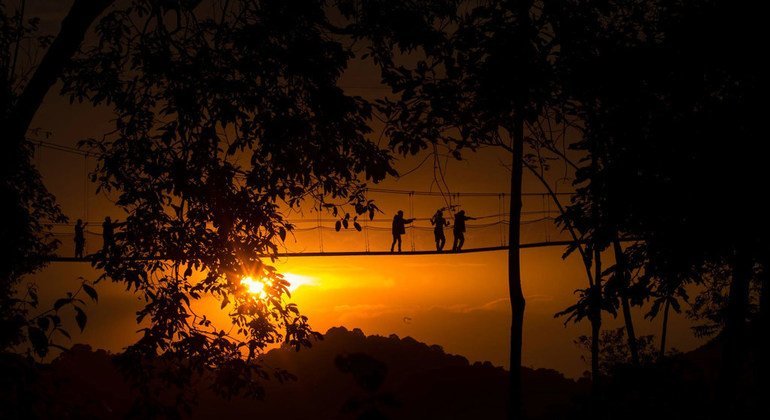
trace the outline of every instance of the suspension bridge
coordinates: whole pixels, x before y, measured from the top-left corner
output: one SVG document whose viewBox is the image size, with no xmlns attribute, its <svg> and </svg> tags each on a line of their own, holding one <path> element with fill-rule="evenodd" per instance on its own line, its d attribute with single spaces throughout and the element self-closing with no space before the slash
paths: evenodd
<svg viewBox="0 0 770 420">
<path fill-rule="evenodd" d="M 392 242 L 391 228 L 392 216 L 399 210 L 403 210 L 405 218 L 415 220 L 406 226 L 406 232 L 402 237 L 402 250 L 398 255 L 422 255 L 490 252 L 508 249 L 508 214 L 510 198 L 509 193 L 470 191 L 449 193 L 445 191 L 422 191 L 388 188 L 369 188 L 366 192 L 368 199 L 373 199 L 383 212 L 371 220 L 366 216 L 358 220 L 358 229 L 337 229 L 335 225 L 339 220 L 322 211 L 288 211 L 284 217 L 294 226 L 276 257 L 313 257 L 393 255 L 389 248 Z M 571 243 L 570 237 L 553 224 L 558 212 L 550 192 L 527 192 L 522 195 L 521 243 L 518 247 L 523 249 L 553 246 L 565 246 Z M 82 159 L 83 170 L 82 207 L 79 218 L 86 222 L 86 254 L 95 252 L 102 247 L 101 230 L 102 218 L 109 215 L 115 221 L 114 208 L 107 199 L 90 193 L 87 175 L 96 156 L 82 150 L 44 141 L 31 140 L 36 149 L 36 165 L 43 168 L 42 149 L 69 154 L 75 159 Z M 430 222 L 431 216 L 440 208 L 456 210 L 462 209 L 476 220 L 466 223 L 465 246 L 461 251 L 450 251 L 453 238 L 452 226 L 446 228 L 447 250 L 437 251 L 434 239 L 434 228 Z M 74 258 L 74 223 L 54 224 L 53 234 L 62 244 L 56 257 L 51 261 L 60 262 L 92 261 L 89 258 Z M 568 201 L 572 192 L 555 192 L 560 201 Z M 452 212 L 444 212 L 448 222 L 452 222 Z"/>
</svg>

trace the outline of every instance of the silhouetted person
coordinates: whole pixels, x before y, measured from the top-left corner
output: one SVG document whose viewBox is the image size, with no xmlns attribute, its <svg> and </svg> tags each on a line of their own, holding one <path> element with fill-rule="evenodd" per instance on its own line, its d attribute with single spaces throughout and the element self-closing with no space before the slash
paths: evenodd
<svg viewBox="0 0 770 420">
<path fill-rule="evenodd" d="M 392 228 L 393 241 L 391 247 L 391 252 L 395 251 L 394 250 L 394 246 L 398 243 L 398 252 L 401 252 L 401 246 L 402 244 L 401 235 L 406 233 L 405 229 L 405 225 L 411 223 L 416 219 L 404 219 L 402 210 L 399 210 L 397 214 L 393 217 Z"/>
<path fill-rule="evenodd" d="M 430 220 L 431 224 L 435 226 L 434 229 L 434 237 L 437 251 L 442 251 L 445 245 L 446 241 L 444 231 L 444 227 L 449 225 L 449 222 L 444 218 L 442 210 L 438 210 L 434 216 Z"/>
<path fill-rule="evenodd" d="M 75 232 L 74 240 L 75 246 L 75 258 L 84 258 L 84 252 L 85 238 L 84 233 L 85 227 L 89 223 L 83 223 L 82 219 L 78 219 L 74 228 Z"/>
<path fill-rule="evenodd" d="M 106 256 L 110 255 L 114 249 L 114 229 L 115 225 L 111 220 L 109 216 L 106 216 L 102 225 L 103 246 L 102 250 L 105 255 Z"/>
<path fill-rule="evenodd" d="M 464 234 L 466 230 L 466 226 L 465 222 L 468 220 L 477 220 L 473 217 L 466 216 L 464 210 L 460 210 L 459 212 L 455 214 L 454 221 L 453 231 L 454 237 L 452 251 L 460 251 L 464 243 Z"/>
</svg>

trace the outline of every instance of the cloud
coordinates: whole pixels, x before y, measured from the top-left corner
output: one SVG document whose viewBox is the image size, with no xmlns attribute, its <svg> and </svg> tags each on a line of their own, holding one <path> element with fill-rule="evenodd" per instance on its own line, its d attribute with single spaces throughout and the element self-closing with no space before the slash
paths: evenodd
<svg viewBox="0 0 770 420">
<path fill-rule="evenodd" d="M 374 310 L 382 310 L 389 307 L 387 305 L 381 304 L 360 304 L 358 305 L 340 305 L 333 307 L 332 311 L 339 312 L 354 311 L 358 312 L 362 312 Z"/>
<path fill-rule="evenodd" d="M 391 278 L 373 278 L 369 277 L 358 280 L 354 280 L 347 278 L 335 276 L 324 277 L 316 276 L 316 280 L 312 287 L 317 287 L 324 290 L 336 290 L 343 289 L 347 290 L 354 289 L 372 289 L 390 288 L 394 287 L 395 281 Z"/>
<path fill-rule="evenodd" d="M 458 314 L 467 314 L 473 312 L 483 311 L 504 312 L 508 312 L 510 307 L 509 298 L 500 298 L 488 302 L 477 305 L 458 304 L 446 306 L 434 306 L 429 308 L 428 310 L 434 310 L 445 311 Z"/>
</svg>

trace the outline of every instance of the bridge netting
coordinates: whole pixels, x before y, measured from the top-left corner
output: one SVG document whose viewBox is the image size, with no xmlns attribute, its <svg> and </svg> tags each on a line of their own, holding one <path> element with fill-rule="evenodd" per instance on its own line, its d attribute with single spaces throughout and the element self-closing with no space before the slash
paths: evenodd
<svg viewBox="0 0 770 420">
<path fill-rule="evenodd" d="M 352 215 L 347 228 L 336 229 L 336 223 L 340 218 L 334 217 L 325 209 L 315 208 L 286 212 L 285 216 L 295 227 L 288 235 L 285 242 L 279 245 L 280 252 L 294 254 L 309 253 L 370 252 L 389 251 L 392 241 L 392 218 L 400 210 L 404 211 L 404 218 L 415 220 L 406 226 L 406 233 L 401 236 L 403 252 L 436 250 L 434 228 L 429 219 L 441 208 L 450 225 L 444 228 L 446 239 L 445 251 L 452 250 L 454 214 L 463 209 L 467 216 L 476 218 L 466 222 L 465 242 L 463 249 L 502 247 L 508 245 L 510 195 L 501 193 L 463 193 L 443 194 L 438 192 L 379 189 L 373 188 L 367 192 L 367 198 L 374 200 L 383 213 L 377 213 L 371 221 L 367 215 L 360 215 L 357 220 L 362 230 L 355 230 Z M 552 198 L 544 193 L 527 193 L 522 197 L 521 242 L 548 242 L 570 239 L 555 223 L 558 212 L 552 202 Z M 57 255 L 64 258 L 74 256 L 74 222 L 54 225 L 54 235 L 62 242 Z M 85 254 L 97 252 L 102 247 L 101 228 L 102 220 L 87 220 Z M 111 219 L 123 219 L 118 214 Z"/>
<path fill-rule="evenodd" d="M 353 228 L 352 217 L 347 229 L 335 230 L 337 220 L 326 208 L 319 209 L 310 203 L 300 209 L 285 210 L 284 215 L 295 227 L 279 247 L 279 252 L 292 254 L 313 253 L 361 253 L 389 251 L 392 240 L 391 227 L 393 216 L 401 209 L 406 219 L 416 219 L 406 227 L 406 232 L 402 237 L 402 252 L 435 251 L 434 228 L 429 221 L 439 208 L 444 211 L 444 217 L 452 224 L 455 212 L 464 210 L 467 216 L 476 218 L 466 223 L 464 250 L 508 246 L 510 195 L 502 192 L 448 191 L 446 187 L 422 191 L 371 186 L 367 191 L 367 199 L 374 200 L 381 211 L 370 221 L 367 215 L 358 216 L 361 232 Z M 67 168 L 77 167 L 77 160 L 81 159 L 83 187 L 67 185 L 68 193 L 82 196 L 82 214 L 69 214 L 71 222 L 55 225 L 53 233 L 62 243 L 57 253 L 59 257 L 74 257 L 74 221 L 79 218 L 88 222 L 85 232 L 85 254 L 93 253 L 102 248 L 101 218 L 109 215 L 113 221 L 125 218 L 116 207 L 101 195 L 95 195 L 87 180 L 87 175 L 95 163 L 94 155 L 81 150 L 44 141 L 30 141 L 36 147 L 36 165 L 42 168 L 42 148 L 60 154 L 59 160 L 68 154 Z M 545 192 L 525 192 L 522 197 L 521 243 L 547 244 L 571 239 L 554 223 L 558 214 L 553 195 Z M 452 225 L 444 229 L 447 243 L 444 250 L 451 250 L 454 237 Z M 563 203 L 569 202 L 571 192 L 557 192 L 554 196 Z M 95 206 L 97 211 L 88 211 Z"/>
</svg>

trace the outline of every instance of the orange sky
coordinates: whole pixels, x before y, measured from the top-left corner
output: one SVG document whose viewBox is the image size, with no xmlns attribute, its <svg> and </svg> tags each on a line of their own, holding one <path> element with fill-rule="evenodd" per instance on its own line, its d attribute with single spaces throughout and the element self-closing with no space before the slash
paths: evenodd
<svg viewBox="0 0 770 420">
<path fill-rule="evenodd" d="M 498 365 L 507 365 L 510 320 L 505 252 L 491 252 L 465 255 L 291 258 L 279 261 L 279 270 L 303 276 L 311 283 L 298 287 L 293 297 L 316 330 L 323 332 L 330 327 L 340 325 L 361 329 L 368 334 L 411 336 L 426 343 L 442 345 L 449 352 L 463 355 L 472 360 L 489 360 Z M 523 285 L 527 306 L 525 317 L 523 361 L 527 366 L 555 368 L 574 378 L 588 368 L 573 341 L 578 335 L 590 332 L 587 324 L 564 326 L 562 320 L 553 318 L 554 313 L 574 302 L 573 291 L 587 284 L 578 258 L 561 259 L 562 247 L 523 250 Z M 107 198 L 91 196 L 84 201 L 84 163 L 82 157 L 44 149 L 35 157 L 48 187 L 57 197 L 65 212 L 73 221 L 79 217 L 98 222 L 106 215 L 121 219 Z M 135 337 L 134 312 L 142 302 L 118 285 L 100 284 L 100 304 L 89 307 L 89 325 L 82 335 L 73 331 L 73 342 L 84 342 L 117 352 Z M 110 128 L 108 110 L 79 105 L 71 106 L 53 91 L 31 125 L 54 133 L 48 141 L 72 147 L 81 138 L 100 135 Z M 485 150 L 463 162 L 452 162 L 447 181 L 453 191 L 507 192 L 509 175 L 502 165 L 510 160 L 508 154 L 495 150 Z M 98 274 L 85 263 L 63 263 L 52 265 L 29 279 L 40 285 L 42 298 L 52 299 L 77 286 L 79 276 L 93 280 Z M 376 94 L 377 75 L 365 66 L 355 65 L 341 82 L 353 93 L 368 96 Z M 433 176 L 432 165 L 427 166 L 398 180 L 388 180 L 379 186 L 409 190 L 429 190 Z M 353 231 L 337 233 L 323 232 L 324 250 L 363 250 L 365 246 L 362 235 Z M 687 351 L 697 345 L 684 318 L 674 315 L 670 329 L 669 343 L 674 347 Z M 394 212 L 403 208 L 409 217 L 407 196 L 373 196 L 386 214 L 376 216 L 387 228 Z M 497 199 L 460 199 L 469 215 L 494 214 L 499 210 Z M 551 222 L 527 225 L 524 230 L 524 243 L 559 236 Z M 467 234 L 466 247 L 499 245 L 499 227 Z M 318 232 L 300 233 L 287 244 L 291 250 L 318 250 Z M 415 199 L 414 217 L 428 217 L 442 204 L 440 199 Z M 370 235 L 370 249 L 386 250 L 390 244 L 389 232 Z M 640 335 L 657 332 L 660 320 L 649 324 L 637 311 L 636 318 Z M 417 249 L 429 249 L 432 245 L 431 234 L 423 232 L 414 239 Z M 525 200 L 525 210 L 544 209 L 546 205 L 538 197 Z M 419 160 L 409 159 L 397 164 L 402 172 L 412 169 Z M 533 179 L 526 179 L 525 191 L 543 191 Z M 89 237 L 89 247 L 92 251 L 102 243 L 98 238 Z M 404 249 L 410 249 L 412 242 L 408 236 L 404 238 Z M 608 320 L 606 326 L 620 326 L 619 320 Z M 217 311 L 218 305 L 210 303 L 211 311 Z M 71 244 L 67 243 L 63 252 L 70 252 Z M 316 214 L 307 212 L 304 217 L 314 218 Z M 570 186 L 561 184 L 562 191 Z"/>
<path fill-rule="evenodd" d="M 442 345 L 449 352 L 461 354 L 472 360 L 489 360 L 498 365 L 507 364 L 510 312 L 507 298 L 506 257 L 504 251 L 461 255 L 413 256 L 286 258 L 278 262 L 279 270 L 303 276 L 311 282 L 296 290 L 293 297 L 318 332 L 339 325 L 361 329 L 368 334 L 411 336 L 426 343 Z M 555 368 L 570 376 L 579 376 L 587 367 L 573 341 L 578 335 L 589 333 L 587 324 L 564 326 L 562 320 L 553 318 L 553 314 L 573 303 L 573 290 L 585 286 L 584 272 L 577 258 L 561 259 L 562 247 L 523 250 L 523 285 L 527 304 L 524 339 L 524 365 Z M 132 332 L 137 330 L 133 313 L 142 302 L 118 285 L 101 284 L 99 304 L 90 308 L 89 326 L 82 335 L 74 334 L 74 340 L 117 351 L 132 341 Z M 47 183 L 71 219 L 84 218 L 83 157 L 44 149 L 36 159 Z M 108 113 L 85 106 L 65 106 L 62 99 L 52 96 L 34 123 L 55 133 L 50 141 L 73 146 L 78 138 L 99 132 L 107 127 Z M 508 174 L 499 162 L 500 154 L 492 150 L 471 157 L 468 163 L 452 163 L 448 181 L 454 191 L 508 191 Z M 30 278 L 40 285 L 43 295 L 52 299 L 77 285 L 79 276 L 92 279 L 98 275 L 85 263 L 59 263 Z M 363 234 L 351 230 L 347 232 L 324 231 L 324 250 L 364 250 Z M 432 168 L 428 166 L 399 180 L 389 180 L 380 186 L 410 190 L 429 190 L 432 178 Z M 682 351 L 692 348 L 697 344 L 682 317 L 674 317 L 669 343 Z M 408 197 L 382 195 L 376 198 L 386 214 L 376 216 L 387 227 L 393 214 L 399 207 L 408 211 Z M 471 216 L 498 212 L 497 198 L 466 199 L 460 199 Z M 108 214 L 120 218 L 107 199 L 90 195 L 88 200 L 89 220 L 98 221 Z M 499 245 L 499 229 L 495 227 L 467 235 L 466 247 Z M 524 242 L 537 241 L 558 236 L 556 228 L 549 222 L 524 227 Z M 318 248 L 318 231 L 296 234 L 296 243 L 290 236 L 288 248 L 313 250 Z M 415 199 L 415 216 L 428 218 L 440 203 L 440 198 L 419 198 Z M 370 249 L 386 250 L 390 244 L 388 232 L 370 234 Z M 657 332 L 660 320 L 646 323 L 638 312 L 636 319 L 642 334 Z M 432 246 L 430 232 L 421 232 L 414 243 L 418 249 L 428 249 Z M 539 197 L 525 200 L 525 208 L 542 210 L 543 204 Z M 89 237 L 89 249 L 99 247 L 101 243 L 98 237 Z M 542 191 L 531 179 L 527 179 L 527 191 Z M 399 162 L 399 168 L 413 168 L 415 159 Z M 61 252 L 71 252 L 71 244 L 65 243 Z M 411 246 L 408 234 L 404 239 L 405 250 Z M 314 219 L 315 214 L 308 212 L 303 217 Z M 606 325 L 619 325 L 618 321 L 609 320 Z M 207 305 L 216 313 L 218 304 Z"/>
</svg>

